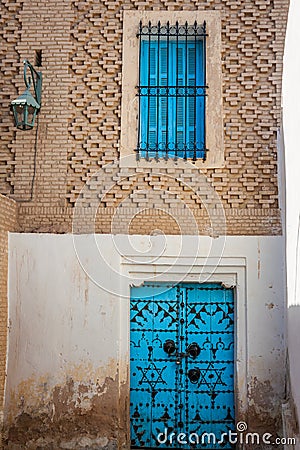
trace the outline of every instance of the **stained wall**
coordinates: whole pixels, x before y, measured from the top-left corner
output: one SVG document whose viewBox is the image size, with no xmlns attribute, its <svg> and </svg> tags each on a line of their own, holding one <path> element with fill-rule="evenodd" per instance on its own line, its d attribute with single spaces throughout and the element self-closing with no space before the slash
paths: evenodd
<svg viewBox="0 0 300 450">
<path fill-rule="evenodd" d="M 129 340 L 129 308 L 130 286 L 138 286 L 144 281 L 199 282 L 203 281 L 222 282 L 235 290 L 235 365 L 236 419 L 245 421 L 253 432 L 281 433 L 281 403 L 284 393 L 284 380 L 285 342 L 283 334 L 284 309 L 283 260 L 283 237 L 220 237 L 216 239 L 192 236 L 145 236 L 24 234 L 14 233 L 10 237 L 9 345 L 5 402 L 5 433 L 13 449 L 51 445 L 57 448 L 104 448 L 129 447 Z"/>
<path fill-rule="evenodd" d="M 17 216 L 17 208 L 16 204 L 13 200 L 9 199 L 2 195 L 0 195 L 0 421 L 2 424 L 3 414 L 3 407 L 4 391 L 6 379 L 6 366 L 7 344 L 8 316 L 8 263 L 9 241 L 9 231 L 18 231 Z"/>
</svg>

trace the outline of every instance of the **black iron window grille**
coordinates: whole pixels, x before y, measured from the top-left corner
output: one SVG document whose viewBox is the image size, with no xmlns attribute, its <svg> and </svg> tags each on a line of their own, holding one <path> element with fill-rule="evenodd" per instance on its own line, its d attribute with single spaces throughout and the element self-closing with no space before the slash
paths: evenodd
<svg viewBox="0 0 300 450">
<path fill-rule="evenodd" d="M 165 26 L 159 22 L 153 26 L 150 21 L 146 26 L 140 22 L 138 35 L 139 41 L 139 84 L 136 89 L 139 99 L 138 142 L 136 150 L 137 158 L 142 157 L 146 159 L 153 158 L 157 160 L 161 158 L 178 158 L 195 160 L 200 159 L 205 160 L 207 151 L 205 143 L 205 100 L 207 88 L 206 83 L 206 23 L 199 25 L 196 21 L 192 26 L 186 22 L 183 26 L 177 22 L 172 26 L 168 21 Z"/>
</svg>

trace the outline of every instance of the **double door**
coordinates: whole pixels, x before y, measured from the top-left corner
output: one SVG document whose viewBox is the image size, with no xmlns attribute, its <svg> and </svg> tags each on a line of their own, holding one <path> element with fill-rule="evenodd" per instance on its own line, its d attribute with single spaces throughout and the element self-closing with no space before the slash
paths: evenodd
<svg viewBox="0 0 300 450">
<path fill-rule="evenodd" d="M 227 438 L 228 430 L 234 430 L 234 304 L 233 291 L 218 284 L 187 284 L 183 283 L 175 286 L 163 284 L 148 285 L 131 289 L 130 348 L 130 399 L 131 443 L 134 448 L 207 448 L 211 449 L 232 448 Z"/>
</svg>

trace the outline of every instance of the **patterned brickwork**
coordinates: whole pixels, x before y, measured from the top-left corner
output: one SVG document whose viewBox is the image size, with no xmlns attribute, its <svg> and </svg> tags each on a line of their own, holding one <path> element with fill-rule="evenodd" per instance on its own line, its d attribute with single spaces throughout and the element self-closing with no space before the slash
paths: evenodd
<svg viewBox="0 0 300 450">
<path fill-rule="evenodd" d="M 0 66 L 1 70 L 0 85 L 1 92 L 0 101 L 0 191 L 4 194 L 9 194 L 13 192 L 13 176 L 14 170 L 15 150 L 12 144 L 15 136 L 15 129 L 12 127 L 11 116 L 9 109 L 10 102 L 13 97 L 17 95 L 17 89 L 11 81 L 18 75 L 20 56 L 16 50 L 16 46 L 20 38 L 21 32 L 21 23 L 19 19 L 19 15 L 22 8 L 23 0 L 15 1 L 11 0 L 1 1 L 0 12 Z"/>
<path fill-rule="evenodd" d="M 250 1 L 196 2 L 185 2 L 185 9 L 220 9 L 222 2 L 223 22 L 222 34 L 225 124 L 225 148 L 226 166 L 224 170 L 207 171 L 207 175 L 224 201 L 224 207 L 261 208 L 277 206 L 276 156 L 276 133 L 280 116 L 280 100 L 281 64 L 284 20 L 282 13 L 283 2 L 263 1 Z M 83 63 L 79 65 L 77 57 L 77 84 L 86 84 L 82 91 L 91 93 L 94 89 L 94 105 L 101 98 L 102 106 L 99 118 L 99 109 L 88 108 L 89 97 L 83 103 L 83 113 L 86 117 L 82 121 L 80 129 L 73 137 L 79 141 L 85 136 L 88 140 L 83 149 L 80 142 L 71 150 L 69 170 L 72 181 L 68 188 L 70 201 L 75 202 L 81 185 L 73 181 L 77 173 L 85 172 L 76 178 L 85 181 L 87 176 L 101 164 L 101 159 L 105 156 L 105 162 L 118 157 L 118 140 L 120 127 L 119 100 L 121 89 L 119 73 L 121 64 L 120 39 L 123 23 L 119 20 L 121 8 L 154 9 L 181 9 L 183 5 L 179 2 L 153 2 L 104 2 L 101 18 L 97 18 L 99 7 L 93 6 L 76 23 L 77 46 L 80 29 L 91 28 L 90 21 L 95 31 L 87 34 Z M 100 57 L 90 42 L 90 35 L 97 35 L 105 50 Z M 102 135 L 102 147 L 91 136 L 89 123 L 96 124 Z M 90 81 L 93 67 L 98 65 L 97 75 L 91 85 Z M 93 144 L 101 149 L 93 158 L 90 150 Z M 117 195 L 108 202 L 118 204 L 119 200 Z M 88 47 L 95 50 L 92 54 Z M 133 203 L 139 203 L 133 197 Z"/>
<path fill-rule="evenodd" d="M 72 230 L 76 233 L 83 233 L 144 234 L 152 234 L 159 232 L 166 234 L 178 234 L 178 230 L 185 234 L 204 234 L 212 236 L 223 235 L 225 230 L 227 235 L 275 235 L 281 233 L 281 221 L 279 209 L 250 209 L 238 210 L 226 209 L 225 224 L 223 212 L 216 209 L 209 214 L 203 209 L 195 209 L 191 212 L 187 212 L 179 208 L 173 208 L 168 211 L 160 209 L 151 209 L 121 208 L 117 209 L 108 207 L 98 209 L 96 213 L 90 208 L 76 209 L 76 221 L 73 215 L 74 211 L 70 208 L 20 207 L 19 212 L 19 225 L 21 230 L 25 232 L 39 232 L 66 233 Z M 50 223 L 49 216 L 57 218 Z M 137 225 L 141 221 L 140 227 Z"/>
<path fill-rule="evenodd" d="M 194 210 L 205 209 L 215 201 L 199 187 L 199 170 L 190 166 L 187 170 L 153 169 L 140 174 L 140 169 L 121 169 L 118 164 L 121 123 L 122 21 L 124 10 L 220 10 L 222 14 L 222 58 L 225 167 L 216 169 L 204 169 L 200 172 L 206 177 L 208 184 L 219 196 L 227 218 L 227 232 L 234 234 L 280 234 L 280 217 L 278 211 L 277 157 L 277 131 L 280 121 L 281 73 L 288 0 L 186 0 L 182 1 L 156 0 L 145 1 L 123 0 L 98 2 L 94 0 L 80 1 L 24 1 L 18 18 L 21 28 L 21 37 L 16 49 L 21 61 L 26 55 L 33 60 L 35 50 L 43 49 L 43 106 L 40 114 L 38 134 L 17 132 L 16 138 L 10 141 L 11 151 L 15 153 L 15 174 L 9 185 L 14 184 L 14 198 L 28 202 L 20 207 L 20 223 L 24 231 L 43 231 L 66 232 L 71 230 L 73 209 L 80 192 L 96 171 L 96 183 L 92 180 L 89 191 L 101 201 L 99 205 L 104 216 L 97 230 L 103 232 L 111 232 L 115 226 L 110 223 L 110 209 L 131 208 L 134 217 L 144 207 L 165 211 L 166 229 L 175 230 L 168 218 L 178 203 Z M 89 193 L 85 192 L 85 206 L 89 206 Z M 34 189 L 31 201 L 31 184 L 34 176 Z M 36 168 L 34 172 L 34 151 L 36 147 Z M 203 233 L 210 227 L 199 225 Z M 131 230 L 139 228 L 132 225 Z"/>
<path fill-rule="evenodd" d="M 6 367 L 6 350 L 7 328 L 7 286 L 8 264 L 8 231 L 17 231 L 17 204 L 12 200 L 0 195 L 0 415 L 2 414 L 5 377 Z"/>
<path fill-rule="evenodd" d="M 52 204 L 63 206 L 65 201 L 66 158 L 69 141 L 67 130 L 70 117 L 70 113 L 65 99 L 71 80 L 68 69 L 68 63 L 71 50 L 71 44 L 68 30 L 72 15 L 68 6 L 68 2 L 58 1 L 51 2 L 35 0 L 29 2 L 24 0 L 20 18 L 22 30 L 17 49 L 22 61 L 25 57 L 34 64 L 37 50 L 42 52 L 42 65 L 39 69 L 43 76 L 42 99 L 42 106 L 37 125 L 33 131 L 28 132 L 18 131 L 13 145 L 16 150 L 15 165 L 14 198 L 20 201 L 43 204 L 46 208 Z M 20 67 L 18 81 L 21 92 L 24 87 L 22 67 Z M 35 183 L 32 189 L 32 179 Z M 34 202 L 30 201 L 33 196 Z"/>
</svg>

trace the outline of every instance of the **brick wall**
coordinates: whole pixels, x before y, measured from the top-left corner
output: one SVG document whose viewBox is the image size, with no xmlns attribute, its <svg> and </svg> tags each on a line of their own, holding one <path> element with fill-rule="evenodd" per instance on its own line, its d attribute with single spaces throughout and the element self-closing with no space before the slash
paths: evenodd
<svg viewBox="0 0 300 450">
<path fill-rule="evenodd" d="M 223 168 L 201 170 L 211 189 L 221 198 L 214 209 L 224 208 L 226 216 L 226 230 L 228 234 L 281 234 L 280 216 L 278 208 L 277 153 L 277 129 L 280 123 L 281 80 L 282 60 L 288 4 L 288 0 L 152 0 L 146 1 L 124 0 L 98 2 L 94 0 L 80 1 L 39 0 L 14 2 L 3 0 L 2 39 L 9 56 L 4 51 L 2 69 L 6 85 L 5 108 L 22 85 L 21 61 L 26 57 L 34 62 L 36 50 L 42 50 L 43 94 L 38 133 L 13 131 L 12 118 L 6 109 L 0 122 L 2 140 L 0 149 L 4 167 L 0 174 L 2 192 L 7 192 L 20 203 L 19 216 L 22 231 L 67 232 L 71 231 L 74 206 L 83 188 L 86 200 L 83 206 L 90 207 L 89 194 L 96 195 L 102 217 L 95 222 L 95 231 L 106 233 L 118 230 L 125 232 L 122 220 L 117 225 L 117 218 L 128 215 L 134 221 L 128 232 L 151 232 L 159 215 L 161 229 L 167 233 L 179 233 L 172 221 L 180 216 L 183 224 L 186 208 L 191 209 L 198 225 L 198 232 L 207 234 L 212 227 L 205 218 L 209 195 L 203 194 L 199 185 L 199 168 L 173 171 L 150 169 L 141 173 L 136 169 L 124 169 L 119 166 L 119 152 L 121 121 L 122 19 L 124 9 L 169 10 L 220 10 L 222 14 L 222 57 L 225 164 Z M 146 223 L 139 227 L 134 224 L 144 205 L 148 208 Z M 91 214 L 87 211 L 82 217 L 82 231 L 86 230 L 86 218 Z M 84 185 L 92 177 L 88 190 Z M 11 82 L 10 71 L 15 75 Z"/>
<path fill-rule="evenodd" d="M 17 231 L 17 205 L 13 200 L 9 199 L 2 195 L 0 195 L 0 416 L 2 412 L 4 387 L 5 382 L 6 360 L 7 325 L 7 290 L 8 268 L 8 231 Z"/>
<path fill-rule="evenodd" d="M 19 74 L 19 68 L 20 56 L 16 48 L 21 32 L 21 23 L 19 19 L 19 15 L 23 1 L 18 1 L 1 2 L 0 15 L 0 48 L 1 70 L 0 85 L 1 89 L 0 104 L 0 134 L 1 138 L 0 143 L 0 158 L 1 162 L 0 177 L 0 193 L 7 194 L 13 193 L 14 189 L 14 172 L 15 152 L 13 145 L 16 133 L 15 129 L 12 125 L 12 118 L 9 108 L 10 101 L 18 94 L 17 88 L 12 81 Z"/>
</svg>

